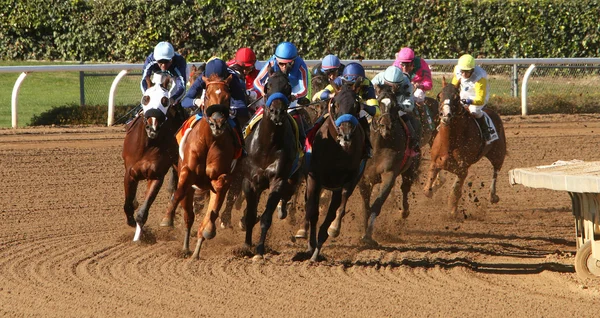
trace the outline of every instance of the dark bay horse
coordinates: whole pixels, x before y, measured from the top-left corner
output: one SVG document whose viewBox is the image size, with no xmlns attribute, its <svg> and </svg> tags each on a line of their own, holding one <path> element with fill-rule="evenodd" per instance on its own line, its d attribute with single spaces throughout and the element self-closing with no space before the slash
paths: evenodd
<svg viewBox="0 0 600 318">
<path fill-rule="evenodd" d="M 362 174 L 365 162 L 362 158 L 365 144 L 365 134 L 358 121 L 360 106 L 355 92 L 349 87 L 345 85 L 340 89 L 336 88 L 337 93 L 330 103 L 329 116 L 316 133 L 312 145 L 312 159 L 308 163 L 307 170 L 306 207 L 305 226 L 310 227 L 309 250 L 312 254 L 311 261 L 317 261 L 323 245 L 329 236 L 336 237 L 340 234 L 341 223 L 346 211 L 346 205 Z M 319 215 L 319 205 L 320 195 L 323 188 L 331 190 L 332 196 L 327 214 L 318 232 L 318 241 L 316 229 Z"/>
<path fill-rule="evenodd" d="M 402 175 L 402 218 L 408 217 L 409 213 L 408 195 L 415 180 L 417 178 L 421 153 L 411 156 L 412 152 L 409 151 L 409 143 L 408 130 L 397 112 L 401 109 L 397 103 L 395 95 L 388 86 L 379 86 L 377 97 L 382 113 L 380 117 L 373 119 L 370 136 L 373 147 L 373 158 L 367 161 L 363 177 L 359 183 L 360 193 L 363 199 L 365 214 L 364 223 L 365 233 L 362 239 L 364 243 L 371 245 L 378 245 L 372 238 L 375 221 L 396 182 L 397 176 Z M 371 205 L 371 197 L 374 185 L 382 183 L 378 195 Z"/>
<path fill-rule="evenodd" d="M 496 181 L 498 172 L 502 167 L 506 154 L 506 140 L 502 121 L 497 113 L 489 109 L 484 109 L 491 119 L 496 129 L 499 139 L 494 141 L 490 145 L 486 145 L 476 121 L 460 102 L 460 95 L 459 86 L 447 84 L 444 77 L 442 90 L 437 97 L 440 104 L 440 113 L 441 121 L 439 129 L 431 148 L 431 162 L 424 190 L 425 195 L 430 198 L 433 192 L 432 185 L 441 169 L 446 170 L 456 175 L 457 177 L 450 194 L 449 201 L 452 216 L 457 217 L 458 203 L 462 195 L 462 188 L 468 173 L 469 167 L 484 157 L 488 158 L 493 167 L 493 176 L 490 191 L 490 203 L 496 203 L 500 200 L 496 193 Z"/>
<path fill-rule="evenodd" d="M 183 249 L 184 254 L 189 254 L 189 242 L 191 230 L 195 217 L 193 209 L 194 188 L 204 191 L 210 190 L 210 197 L 206 214 L 198 229 L 198 241 L 192 259 L 198 259 L 202 243 L 206 239 L 212 239 L 216 234 L 215 220 L 216 220 L 230 185 L 231 174 L 236 162 L 235 156 L 237 151 L 233 129 L 228 121 L 230 98 L 229 83 L 232 79 L 231 74 L 226 80 L 221 80 L 216 73 L 209 78 L 203 77 L 206 87 L 203 116 L 181 140 L 179 161 L 178 165 L 179 179 L 177 189 L 169 203 L 166 213 L 160 226 L 173 226 L 173 219 L 178 203 L 183 199 L 183 216 L 186 227 Z"/>
<path fill-rule="evenodd" d="M 174 87 L 172 77 L 167 72 L 158 72 L 147 78 L 148 88 L 144 94 L 141 101 L 143 113 L 139 115 L 128 125 L 123 145 L 122 157 L 124 161 L 125 170 L 124 181 L 125 198 L 124 209 L 128 225 L 136 228 L 134 241 L 138 241 L 141 237 L 143 226 L 147 220 L 150 207 L 154 201 L 163 183 L 164 178 L 170 167 L 174 170 L 171 182 L 177 184 L 177 175 L 175 169 L 178 156 L 178 148 L 175 134 L 183 122 L 175 115 L 175 109 L 170 106 L 170 88 Z M 139 181 L 147 179 L 147 188 L 143 203 L 139 208 L 134 218 L 134 212 L 137 205 L 136 195 Z"/>
<path fill-rule="evenodd" d="M 427 144 L 430 146 L 432 145 L 435 135 L 437 132 L 437 127 L 439 123 L 439 104 L 436 99 L 430 97 L 426 97 L 424 103 L 415 103 L 415 110 L 414 112 L 421 124 L 421 133 L 420 145 L 423 146 Z"/>
<path fill-rule="evenodd" d="M 265 251 L 265 242 L 267 234 L 272 222 L 272 216 L 280 201 L 279 218 L 283 219 L 286 215 L 285 208 L 296 189 L 301 173 L 299 168 L 301 155 L 294 119 L 287 112 L 292 88 L 289 83 L 287 75 L 280 71 L 274 72 L 270 70 L 269 78 L 265 86 L 265 92 L 266 104 L 263 108 L 262 118 L 245 138 L 248 156 L 244 159 L 243 170 L 244 179 L 242 187 L 246 201 L 245 227 L 246 231 L 245 243 L 248 247 L 252 246 L 252 238 L 253 228 L 257 218 L 257 207 L 261 194 L 264 190 L 269 189 L 269 193 L 265 209 L 260 218 L 261 235 L 256 250 L 255 259 L 261 259 Z"/>
</svg>

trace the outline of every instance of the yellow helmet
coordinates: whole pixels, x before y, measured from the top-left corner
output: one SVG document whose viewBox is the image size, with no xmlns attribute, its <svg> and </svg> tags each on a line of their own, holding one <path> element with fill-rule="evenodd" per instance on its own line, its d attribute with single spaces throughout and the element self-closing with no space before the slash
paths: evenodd
<svg viewBox="0 0 600 318">
<path fill-rule="evenodd" d="M 475 65 L 475 61 L 474 57 L 468 54 L 466 54 L 461 56 L 458 60 L 458 66 L 460 70 L 468 71 L 474 69 Z"/>
</svg>

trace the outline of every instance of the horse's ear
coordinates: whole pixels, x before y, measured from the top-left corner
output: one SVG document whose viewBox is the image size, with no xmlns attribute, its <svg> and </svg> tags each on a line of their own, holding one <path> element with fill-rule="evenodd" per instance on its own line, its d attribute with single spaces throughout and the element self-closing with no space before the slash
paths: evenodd
<svg viewBox="0 0 600 318">
<path fill-rule="evenodd" d="M 447 83 L 445 76 L 443 76 L 442 79 L 442 87 L 444 87 L 448 84 Z"/>
<path fill-rule="evenodd" d="M 376 96 L 379 96 L 382 88 L 382 85 L 378 84 L 376 85 L 375 86 L 375 92 Z"/>
<path fill-rule="evenodd" d="M 223 81 L 227 84 L 229 84 L 231 81 L 233 77 L 233 74 L 229 74 L 229 76 Z"/>
<path fill-rule="evenodd" d="M 330 84 L 331 84 L 335 92 L 339 92 L 341 88 L 341 87 L 337 85 L 338 84 L 332 81 Z"/>
<path fill-rule="evenodd" d="M 206 76 L 202 75 L 202 79 L 205 84 L 209 82 L 209 80 Z"/>
<path fill-rule="evenodd" d="M 153 86 L 152 80 L 151 79 L 152 75 L 147 75 L 145 79 L 146 83 L 148 88 L 152 86 Z"/>
<path fill-rule="evenodd" d="M 460 77 L 457 83 L 458 84 L 453 85 L 458 89 L 460 89 L 461 81 L 462 80 Z"/>
<path fill-rule="evenodd" d="M 268 72 L 269 76 L 273 75 L 275 72 L 273 67 L 270 63 L 268 67 Z"/>
</svg>

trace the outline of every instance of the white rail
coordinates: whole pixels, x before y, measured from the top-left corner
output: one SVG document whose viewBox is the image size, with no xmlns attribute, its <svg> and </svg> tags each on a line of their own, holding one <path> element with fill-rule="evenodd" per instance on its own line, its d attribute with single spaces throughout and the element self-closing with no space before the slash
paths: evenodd
<svg viewBox="0 0 600 318">
<path fill-rule="evenodd" d="M 115 93 L 120 80 L 124 77 L 123 71 L 141 70 L 144 64 L 78 64 L 76 65 L 51 65 L 29 66 L 10 66 L 0 67 L 0 73 L 22 73 L 15 83 L 11 99 L 12 127 L 17 129 L 18 101 L 18 94 L 21 85 L 28 73 L 34 72 L 97 71 L 120 71 L 112 84 L 108 102 L 108 115 L 107 124 L 111 126 L 114 121 L 114 103 Z M 563 64 L 600 64 L 600 58 L 523 58 L 521 59 L 515 58 L 509 59 L 478 59 L 477 63 L 481 65 L 513 65 L 517 64 L 521 65 L 534 64 L 542 65 Z M 343 60 L 342 62 L 346 64 L 350 62 L 359 62 L 366 67 L 384 67 L 392 64 L 394 60 Z M 431 65 L 453 65 L 458 61 L 455 59 L 426 59 L 427 63 Z M 527 115 L 526 96 L 526 79 L 524 79 L 522 86 L 522 114 Z M 307 67 L 311 67 L 320 62 L 319 60 L 306 60 Z M 257 66 L 261 66 L 265 61 L 260 61 Z"/>
</svg>

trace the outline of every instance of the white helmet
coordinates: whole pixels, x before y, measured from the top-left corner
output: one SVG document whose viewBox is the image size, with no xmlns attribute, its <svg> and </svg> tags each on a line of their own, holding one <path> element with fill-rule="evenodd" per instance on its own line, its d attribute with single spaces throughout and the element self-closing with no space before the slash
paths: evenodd
<svg viewBox="0 0 600 318">
<path fill-rule="evenodd" d="M 400 68 L 399 68 L 395 66 L 390 66 L 385 70 L 384 75 L 384 80 L 392 84 L 402 84 L 405 80 L 405 76 Z"/>
<path fill-rule="evenodd" d="M 168 42 L 159 42 L 154 49 L 154 58 L 156 61 L 163 60 L 171 60 L 175 54 L 173 46 Z"/>
</svg>

